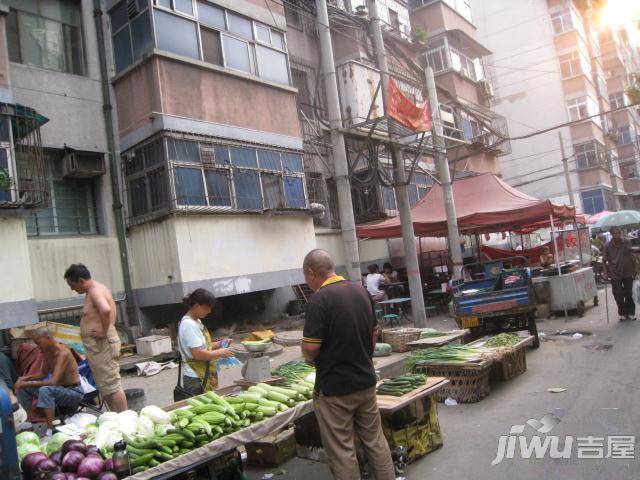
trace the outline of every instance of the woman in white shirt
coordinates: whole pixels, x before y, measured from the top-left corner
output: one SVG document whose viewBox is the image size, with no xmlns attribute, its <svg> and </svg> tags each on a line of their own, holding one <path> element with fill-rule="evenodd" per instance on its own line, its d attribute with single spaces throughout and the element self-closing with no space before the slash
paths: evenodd
<svg viewBox="0 0 640 480">
<path fill-rule="evenodd" d="M 200 319 L 210 314 L 215 304 L 215 296 L 206 289 L 199 288 L 184 297 L 182 302 L 189 308 L 179 324 L 178 333 L 178 343 L 182 365 L 182 388 L 195 396 L 205 391 L 214 390 L 217 386 L 217 374 L 215 362 L 218 358 L 230 357 L 234 355 L 232 351 L 226 348 L 222 348 L 222 342 L 212 342 L 210 333 Z"/>
<path fill-rule="evenodd" d="M 368 292 L 374 301 L 378 302 L 383 301 L 389 299 L 385 291 L 380 289 L 379 287 L 381 283 L 385 283 L 385 276 L 379 273 L 379 268 L 377 264 L 372 264 L 367 267 L 370 273 L 366 277 L 366 287 Z"/>
</svg>

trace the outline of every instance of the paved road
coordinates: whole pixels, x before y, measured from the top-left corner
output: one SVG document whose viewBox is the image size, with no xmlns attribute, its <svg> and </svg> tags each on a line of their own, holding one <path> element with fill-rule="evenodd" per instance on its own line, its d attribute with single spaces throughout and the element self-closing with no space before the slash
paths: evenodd
<svg viewBox="0 0 640 480">
<path fill-rule="evenodd" d="M 528 350 L 528 372 L 509 382 L 494 387 L 489 397 L 478 403 L 451 407 L 439 405 L 439 416 L 444 438 L 444 447 L 411 465 L 405 475 L 409 479 L 469 478 L 476 480 L 546 479 L 623 480 L 640 478 L 639 451 L 635 459 L 578 459 L 578 437 L 601 437 L 640 434 L 640 321 L 619 323 L 615 315 L 614 303 L 610 296 L 611 323 L 607 324 L 602 291 L 601 304 L 589 310 L 584 318 L 546 320 L 538 325 L 546 339 L 538 350 Z M 506 459 L 496 466 L 490 465 L 497 455 L 499 437 L 508 434 L 512 425 L 523 425 L 529 419 L 540 419 L 548 414 L 554 414 L 560 421 L 548 434 L 561 437 L 559 446 L 562 451 L 566 435 L 574 437 L 572 458 Z M 285 480 L 310 480 L 330 478 L 326 465 L 295 459 L 282 466 L 287 472 L 274 478 Z M 562 329 L 585 331 L 592 334 L 577 338 L 553 334 Z M 269 470 L 249 471 L 250 480 L 256 480 Z M 546 391 L 551 387 L 567 388 L 565 392 L 552 394 Z M 534 430 L 527 425 L 525 433 L 529 438 Z"/>
</svg>

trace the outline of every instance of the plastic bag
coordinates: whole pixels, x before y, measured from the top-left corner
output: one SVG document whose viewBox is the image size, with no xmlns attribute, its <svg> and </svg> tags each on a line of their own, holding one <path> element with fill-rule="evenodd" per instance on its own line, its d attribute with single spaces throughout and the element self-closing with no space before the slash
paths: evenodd
<svg viewBox="0 0 640 480">
<path fill-rule="evenodd" d="M 632 296 L 635 303 L 640 305 L 640 280 L 635 279 L 633 282 L 632 291 Z"/>
<path fill-rule="evenodd" d="M 216 367 L 219 371 L 222 368 L 227 368 L 235 366 L 241 366 L 242 364 L 235 356 L 231 356 L 233 357 L 219 358 L 215 363 Z M 223 340 L 221 343 L 221 348 L 228 348 L 230 342 L 227 340 Z"/>
</svg>

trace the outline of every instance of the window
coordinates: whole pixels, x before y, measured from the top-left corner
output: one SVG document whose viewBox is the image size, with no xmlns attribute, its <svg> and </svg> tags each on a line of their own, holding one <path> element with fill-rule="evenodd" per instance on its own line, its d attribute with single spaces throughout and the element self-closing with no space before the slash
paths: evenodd
<svg viewBox="0 0 640 480">
<path fill-rule="evenodd" d="M 597 189 L 595 190 L 585 191 L 581 193 L 583 208 L 584 213 L 589 214 L 593 214 L 601 212 L 606 209 L 605 198 L 602 189 Z"/>
<path fill-rule="evenodd" d="M 224 52 L 226 60 L 226 66 L 232 68 L 250 73 L 252 70 L 249 49 L 249 45 L 246 41 L 240 40 L 223 34 L 223 40 Z"/>
<path fill-rule="evenodd" d="M 301 30 L 303 29 L 302 17 L 300 11 L 301 8 L 297 0 L 289 0 L 284 3 L 285 18 L 287 25 Z"/>
<path fill-rule="evenodd" d="M 63 178 L 63 151 L 45 151 L 45 161 L 46 175 L 49 185 L 50 195 L 48 207 L 35 212 L 26 220 L 27 234 L 31 236 L 96 234 L 99 232 L 96 212 L 96 203 L 95 198 L 97 187 L 97 180 L 72 180 Z"/>
<path fill-rule="evenodd" d="M 611 109 L 616 109 L 621 108 L 627 105 L 628 103 L 626 99 L 625 93 L 623 91 L 619 91 L 609 95 L 609 99 L 611 107 Z"/>
<path fill-rule="evenodd" d="M 209 29 L 201 26 L 201 33 L 203 56 L 203 60 L 206 62 L 218 65 L 223 65 L 223 62 L 220 33 L 218 31 Z"/>
<path fill-rule="evenodd" d="M 471 22 L 472 19 L 471 0 L 443 0 L 448 5 L 464 18 Z"/>
<path fill-rule="evenodd" d="M 594 141 L 575 145 L 573 147 L 576 162 L 577 169 L 582 169 L 601 165 L 602 149 L 601 145 Z"/>
<path fill-rule="evenodd" d="M 449 52 L 445 45 L 437 48 L 427 51 L 427 62 L 429 66 L 431 66 L 434 71 L 434 74 L 448 69 L 450 68 Z"/>
<path fill-rule="evenodd" d="M 157 46 L 160 50 L 165 50 L 180 55 L 196 59 L 200 59 L 198 43 L 196 23 L 185 18 L 159 10 L 155 10 L 154 14 L 156 30 Z"/>
<path fill-rule="evenodd" d="M 415 206 L 427 193 L 429 189 L 433 183 L 433 179 L 429 177 L 424 173 L 419 172 L 415 172 L 412 176 L 411 182 L 408 186 L 409 200 L 411 207 Z"/>
<path fill-rule="evenodd" d="M 163 140 L 159 139 L 138 148 L 122 157 L 128 193 L 129 217 L 139 217 L 149 214 L 168 210 L 169 204 L 169 190 L 166 163 L 165 148 Z"/>
<path fill-rule="evenodd" d="M 588 60 L 584 54 L 578 51 L 574 51 L 559 57 L 561 72 L 563 78 L 568 78 L 583 74 L 591 77 L 591 69 Z"/>
<path fill-rule="evenodd" d="M 400 23 L 398 13 L 390 8 L 388 9 L 389 19 L 389 23 L 393 30 L 400 31 Z"/>
<path fill-rule="evenodd" d="M 168 156 L 173 172 L 173 178 L 177 207 L 221 207 L 225 209 L 254 210 L 292 208 L 296 209 L 307 208 L 307 203 L 304 187 L 304 167 L 301 155 L 265 149 L 259 149 L 241 146 L 216 144 L 171 137 L 166 139 Z M 130 167 L 125 173 L 132 179 L 142 176 L 141 170 L 148 164 L 130 160 Z"/>
<path fill-rule="evenodd" d="M 155 0 L 156 7 L 153 12 L 158 49 L 247 73 L 275 83 L 290 85 L 289 68 L 284 34 L 268 26 L 201 0 L 194 3 L 190 0 Z M 150 45 L 150 33 L 139 28 L 134 31 L 133 21 L 130 29 L 127 20 L 126 2 L 123 1 L 111 11 L 116 70 L 121 71 L 145 53 Z M 148 20 L 148 12 L 143 12 L 141 16 Z M 173 12 L 195 17 L 193 20 Z M 149 38 L 149 45 L 141 40 Z M 188 6 L 197 5 L 196 11 Z M 148 22 L 144 25 L 150 28 Z"/>
<path fill-rule="evenodd" d="M 618 128 L 619 134 L 617 142 L 619 146 L 631 144 L 635 139 L 635 131 L 628 125 L 623 125 Z"/>
<path fill-rule="evenodd" d="M 567 104 L 569 115 L 572 121 L 580 120 L 593 115 L 597 114 L 598 110 L 597 104 L 592 98 L 585 96 L 586 97 L 581 97 L 570 100 L 567 100 Z"/>
<path fill-rule="evenodd" d="M 81 5 L 79 1 L 69 0 L 9 0 L 5 2 L 11 9 L 6 22 L 9 59 L 14 62 L 35 66 L 56 71 L 81 75 L 84 74 L 84 58 L 81 19 Z"/>
<path fill-rule="evenodd" d="M 114 59 L 116 72 L 120 72 L 133 63 L 141 58 L 153 48 L 153 40 L 151 32 L 151 20 L 147 2 L 140 0 L 134 2 L 130 8 L 131 3 L 125 0 L 119 3 L 111 9 L 109 13 L 110 17 Z"/>
<path fill-rule="evenodd" d="M 220 29 L 224 30 L 226 28 L 224 11 L 223 9 L 202 1 L 199 1 L 197 5 L 198 5 L 198 17 L 201 24 L 208 25 Z"/>
<path fill-rule="evenodd" d="M 551 17 L 554 34 L 557 35 L 573 30 L 572 15 L 571 9 L 567 8 L 567 9 L 557 12 L 551 15 Z"/>
</svg>

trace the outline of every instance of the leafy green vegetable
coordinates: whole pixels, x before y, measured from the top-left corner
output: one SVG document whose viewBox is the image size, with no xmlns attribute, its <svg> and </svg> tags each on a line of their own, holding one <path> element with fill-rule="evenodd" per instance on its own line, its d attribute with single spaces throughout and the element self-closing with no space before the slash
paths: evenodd
<svg viewBox="0 0 640 480">
<path fill-rule="evenodd" d="M 16 441 L 18 446 L 22 445 L 27 443 L 32 444 L 39 446 L 40 444 L 40 438 L 36 433 L 28 431 L 20 433 L 16 435 Z"/>
<path fill-rule="evenodd" d="M 44 454 L 51 455 L 52 453 L 61 449 L 63 443 L 71 438 L 71 437 L 61 432 L 57 432 L 49 439 L 44 448 Z"/>
<path fill-rule="evenodd" d="M 475 361 L 480 359 L 483 352 L 482 349 L 471 347 L 464 345 L 446 345 L 441 347 L 434 347 L 412 351 L 410 356 L 406 362 L 408 366 L 412 368 L 419 363 L 465 363 Z"/>
<path fill-rule="evenodd" d="M 492 348 L 499 347 L 507 347 L 515 345 L 521 341 L 520 337 L 516 335 L 508 333 L 501 333 L 495 336 L 494 336 L 484 343 L 484 347 Z"/>
</svg>

